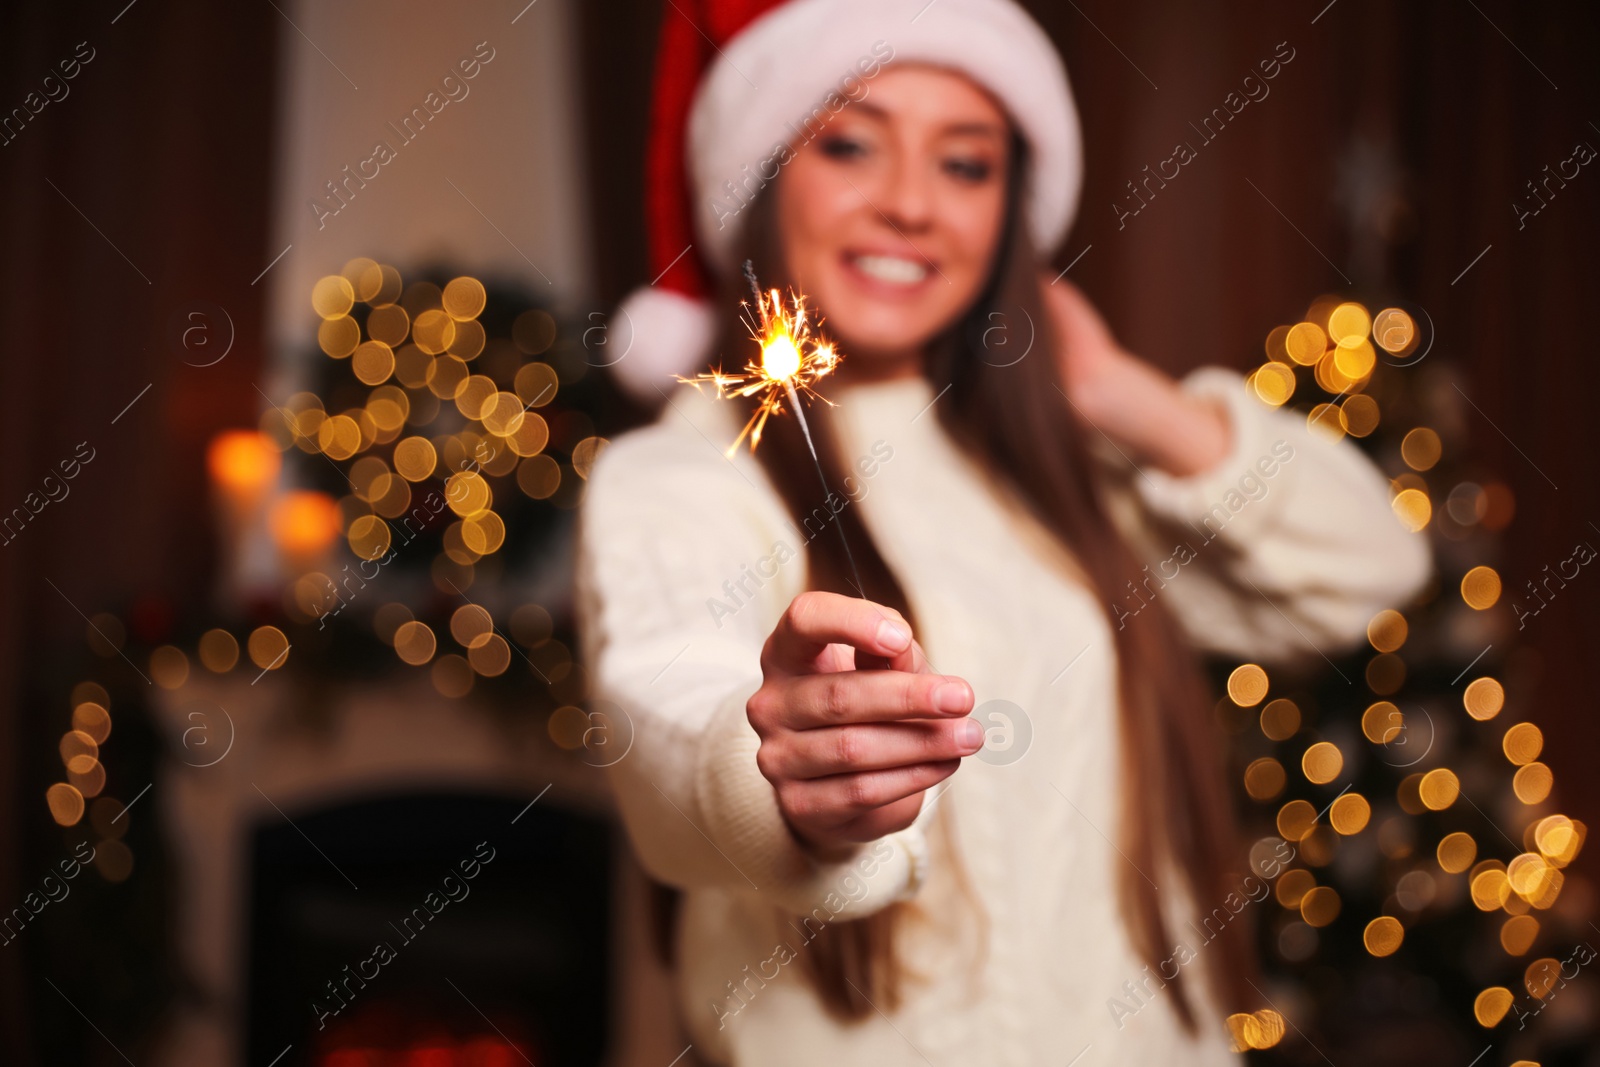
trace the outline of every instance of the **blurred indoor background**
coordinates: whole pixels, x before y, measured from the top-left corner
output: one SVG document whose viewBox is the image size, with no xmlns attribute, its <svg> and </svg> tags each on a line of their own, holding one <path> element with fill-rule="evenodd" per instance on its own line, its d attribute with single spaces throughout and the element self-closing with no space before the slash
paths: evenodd
<svg viewBox="0 0 1600 1067">
<path fill-rule="evenodd" d="M 568 595 L 572 522 L 590 462 L 609 438 L 650 415 L 612 388 L 604 368 L 626 354 L 607 314 L 646 271 L 642 172 L 652 64 L 661 0 L 97 2 L 9 5 L 0 21 L 0 327 L 4 335 L 0 576 L 0 1060 L 8 1064 L 670 1064 L 683 1050 L 655 942 L 654 893 L 627 853 L 599 769 L 626 749 L 626 728 L 587 704 Z M 1599 246 L 1600 14 L 1591 4 L 1453 0 L 1200 4 L 1027 2 L 1063 49 L 1085 123 L 1088 186 L 1061 261 L 1132 350 L 1175 372 L 1212 362 L 1250 371 L 1258 395 L 1360 440 L 1393 478 L 1397 513 L 1434 544 L 1440 576 L 1422 605 L 1374 620 L 1368 650 L 1294 678 L 1233 662 L 1214 665 L 1240 808 L 1254 838 L 1294 837 L 1304 860 L 1257 921 L 1272 1001 L 1291 1025 L 1238 1031 L 1262 1063 L 1588 1063 L 1600 1005 L 1592 853 L 1580 848 L 1600 801 L 1591 656 L 1600 641 L 1600 582 L 1583 563 L 1600 537 L 1594 251 Z M 1268 94 L 1200 128 L 1263 58 L 1284 62 Z M 1176 180 L 1148 178 L 1177 140 L 1203 145 Z"/>
</svg>

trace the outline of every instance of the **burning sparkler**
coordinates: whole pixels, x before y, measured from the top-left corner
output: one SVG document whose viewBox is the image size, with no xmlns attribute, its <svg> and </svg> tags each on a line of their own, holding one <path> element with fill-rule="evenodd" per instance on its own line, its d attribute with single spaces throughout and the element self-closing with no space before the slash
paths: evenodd
<svg viewBox="0 0 1600 1067">
<path fill-rule="evenodd" d="M 725 454 L 731 458 L 748 435 L 752 453 L 760 441 L 768 417 L 781 413 L 785 396 L 798 421 L 827 500 L 832 494 L 798 396 L 802 392 L 832 407 L 832 402 L 811 388 L 811 384 L 835 371 L 841 358 L 833 344 L 814 335 L 804 296 L 793 293 L 787 307 L 777 289 L 763 291 L 754 273 L 752 261 L 746 260 L 743 269 L 755 299 L 753 319 L 750 305 L 744 305 L 746 324 L 760 348 L 760 356 L 749 360 L 741 373 L 718 372 L 677 379 L 697 387 L 707 384 L 715 386 L 717 398 L 761 396 L 758 406 Z M 858 571 L 842 527 L 836 523 L 857 594 L 865 597 Z"/>
</svg>

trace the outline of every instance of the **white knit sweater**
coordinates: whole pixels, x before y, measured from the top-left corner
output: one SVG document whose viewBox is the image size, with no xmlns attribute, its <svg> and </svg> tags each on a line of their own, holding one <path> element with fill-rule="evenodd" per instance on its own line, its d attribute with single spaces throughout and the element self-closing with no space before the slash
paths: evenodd
<svg viewBox="0 0 1600 1067">
<path fill-rule="evenodd" d="M 722 457 L 747 411 L 682 387 L 653 425 L 621 436 L 595 464 L 581 521 L 578 612 L 596 697 L 619 706 L 633 728 L 632 750 L 609 770 L 625 823 L 645 869 L 686 892 L 678 933 L 680 1008 L 700 1060 L 740 1066 L 911 1064 L 1020 1066 L 1234 1062 L 1216 1007 L 1204 1002 L 1205 1033 L 1191 1039 L 1131 945 L 1118 904 L 1118 717 L 1112 625 L 1140 625 L 1132 591 L 1109 620 L 1065 555 L 987 480 L 942 431 L 929 384 L 916 378 L 832 390 L 840 443 L 858 476 L 844 487 L 904 590 L 933 669 L 968 679 L 996 746 L 966 760 L 909 829 L 861 847 L 849 861 L 816 863 L 789 832 L 754 758 L 759 744 L 744 707 L 761 682 L 758 653 L 783 609 L 807 584 L 805 543 L 835 532 L 813 522 L 796 529 L 753 456 Z M 1313 437 L 1301 416 L 1260 405 L 1233 372 L 1210 368 L 1190 374 L 1183 387 L 1218 398 L 1232 421 L 1232 452 L 1208 472 L 1184 479 L 1107 463 L 1114 512 L 1155 576 L 1140 592 L 1161 598 L 1200 648 L 1261 662 L 1334 653 L 1359 641 L 1373 612 L 1409 599 L 1429 573 L 1425 539 L 1402 530 L 1389 507 L 1388 481 L 1351 445 Z M 918 918 L 899 935 L 901 957 L 924 976 L 898 1012 L 842 1026 L 823 1011 L 800 967 L 809 940 L 834 922 L 870 914 L 898 899 L 915 901 Z M 957 891 L 939 822 L 946 819 L 988 922 L 986 956 L 976 957 L 973 912 Z M 1177 918 L 1193 913 L 1172 870 L 1147 871 Z M 1178 922 L 1179 965 L 1205 958 L 1205 929 Z M 1183 547 L 1153 540 L 1151 517 L 1183 525 Z M 1190 991 L 1202 986 L 1203 968 L 1182 966 Z"/>
</svg>

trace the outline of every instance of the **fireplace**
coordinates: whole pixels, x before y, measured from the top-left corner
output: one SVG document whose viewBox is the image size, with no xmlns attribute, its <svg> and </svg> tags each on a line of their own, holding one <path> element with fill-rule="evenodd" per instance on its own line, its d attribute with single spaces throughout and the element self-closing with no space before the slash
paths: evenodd
<svg viewBox="0 0 1600 1067">
<path fill-rule="evenodd" d="M 515 797 L 482 793 L 438 792 L 361 799 L 259 824 L 250 837 L 247 1062 L 252 1067 L 442 1067 L 522 1063 L 589 1067 L 601 1063 L 608 1027 L 612 833 L 606 822 Z"/>
</svg>

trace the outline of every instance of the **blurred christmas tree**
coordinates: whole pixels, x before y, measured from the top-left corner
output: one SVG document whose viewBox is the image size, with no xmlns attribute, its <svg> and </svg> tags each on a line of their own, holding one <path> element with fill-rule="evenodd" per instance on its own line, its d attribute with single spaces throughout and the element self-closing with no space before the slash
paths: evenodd
<svg viewBox="0 0 1600 1067">
<path fill-rule="evenodd" d="M 1391 306 L 1373 314 L 1360 303 L 1324 296 L 1296 324 L 1276 327 L 1266 339 L 1266 360 L 1248 384 L 1266 404 L 1301 406 L 1314 433 L 1355 438 L 1390 477 L 1393 509 L 1406 528 L 1431 539 L 1437 576 L 1419 603 L 1381 612 L 1368 624 L 1368 648 L 1308 677 L 1271 679 L 1258 664 L 1232 665 L 1219 712 L 1234 736 L 1235 771 L 1243 781 L 1256 857 L 1293 847 L 1296 859 L 1275 879 L 1272 902 L 1256 917 L 1266 975 L 1261 991 L 1270 1008 L 1229 1020 L 1237 1044 L 1272 1064 L 1560 1064 L 1581 1062 L 1594 1031 L 1592 996 L 1567 984 L 1595 957 L 1589 886 L 1568 871 L 1587 829 L 1554 807 L 1552 771 L 1538 759 L 1543 738 L 1522 698 L 1528 666 L 1514 645 L 1518 610 L 1504 600 L 1495 562 L 1499 537 L 1515 511 L 1511 492 L 1462 460 L 1466 402 L 1444 362 L 1422 363 L 1433 343 L 1426 315 Z"/>
</svg>

